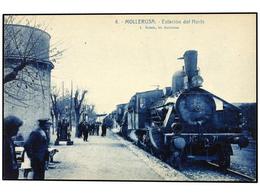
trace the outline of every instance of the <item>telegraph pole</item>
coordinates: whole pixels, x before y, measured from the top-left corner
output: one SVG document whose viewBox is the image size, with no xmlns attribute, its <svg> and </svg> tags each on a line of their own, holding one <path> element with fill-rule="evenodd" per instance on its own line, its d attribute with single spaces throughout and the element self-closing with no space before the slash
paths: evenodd
<svg viewBox="0 0 260 195">
<path fill-rule="evenodd" d="M 72 113 L 73 99 L 73 82 L 71 79 L 71 90 L 70 105 L 70 131 L 72 131 Z"/>
<path fill-rule="evenodd" d="M 64 81 L 62 81 L 62 108 L 64 108 L 64 110 L 62 111 L 62 116 L 63 118 L 65 114 L 66 116 L 66 113 L 63 113 L 63 112 L 67 112 L 65 111 L 64 98 Z"/>
</svg>

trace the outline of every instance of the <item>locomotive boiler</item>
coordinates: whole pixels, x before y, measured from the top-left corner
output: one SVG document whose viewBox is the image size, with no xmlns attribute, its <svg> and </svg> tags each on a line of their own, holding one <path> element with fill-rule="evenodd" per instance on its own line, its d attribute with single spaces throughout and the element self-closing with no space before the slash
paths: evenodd
<svg viewBox="0 0 260 195">
<path fill-rule="evenodd" d="M 231 144 L 238 144 L 241 148 L 247 146 L 248 142 L 247 138 L 243 136 L 241 126 L 241 110 L 219 97 L 202 88 L 203 79 L 200 75 L 197 65 L 197 51 L 193 50 L 189 50 L 184 53 L 183 57 L 179 58 L 184 60 L 184 65 L 181 71 L 176 72 L 172 78 L 172 86 L 160 89 L 136 93 L 131 99 L 128 104 L 125 104 L 120 107 L 121 111 L 117 120 L 121 127 L 121 133 L 122 135 L 135 141 L 142 147 L 166 161 L 174 167 L 179 168 L 186 160 L 199 160 L 216 161 L 223 170 L 230 166 L 230 157 L 233 153 Z"/>
</svg>

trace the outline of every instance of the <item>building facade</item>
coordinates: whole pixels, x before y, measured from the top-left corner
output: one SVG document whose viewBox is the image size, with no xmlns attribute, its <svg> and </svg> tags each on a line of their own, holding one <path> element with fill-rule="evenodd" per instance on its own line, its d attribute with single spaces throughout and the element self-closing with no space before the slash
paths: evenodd
<svg viewBox="0 0 260 195">
<path fill-rule="evenodd" d="M 16 76 L 13 80 L 6 82 L 4 81 L 4 117 L 10 115 L 14 115 L 22 119 L 25 122 L 21 128 L 20 133 L 26 138 L 29 134 L 37 125 L 37 120 L 41 118 L 50 118 L 51 108 L 50 94 L 51 92 L 51 71 L 54 67 L 49 59 L 50 39 L 50 35 L 46 32 L 37 28 L 22 25 L 4 24 L 4 79 L 8 75 L 12 74 L 19 67 L 23 66 L 23 68 L 17 72 Z"/>
</svg>

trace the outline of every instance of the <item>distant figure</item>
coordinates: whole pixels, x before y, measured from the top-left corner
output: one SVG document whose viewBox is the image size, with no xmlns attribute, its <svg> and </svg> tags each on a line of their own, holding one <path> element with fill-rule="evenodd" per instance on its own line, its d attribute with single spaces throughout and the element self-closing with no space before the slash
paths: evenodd
<svg viewBox="0 0 260 195">
<path fill-rule="evenodd" d="M 68 139 L 68 130 L 69 124 L 66 118 L 63 118 L 61 125 L 60 140 L 63 141 L 67 141 Z"/>
<path fill-rule="evenodd" d="M 95 123 L 91 123 L 93 124 L 90 124 L 90 134 L 93 135 L 94 135 L 95 131 Z"/>
<path fill-rule="evenodd" d="M 49 143 L 48 132 L 52 123 L 47 119 L 40 119 L 39 121 L 38 119 L 39 125 L 39 127 L 33 131 L 31 133 L 29 137 L 24 146 L 26 152 L 31 161 L 31 165 L 33 172 L 33 179 L 36 180 L 43 180 L 45 177 L 45 167 L 49 159 L 48 145 Z"/>
<path fill-rule="evenodd" d="M 88 124 L 88 134 L 91 135 L 92 135 L 92 126 L 89 122 Z"/>
<path fill-rule="evenodd" d="M 87 143 L 89 131 L 89 125 L 83 120 L 79 125 L 79 132 L 80 130 L 83 134 L 83 141 L 86 141 Z"/>
<path fill-rule="evenodd" d="M 78 138 L 82 138 L 83 134 L 82 128 L 80 126 L 83 121 L 78 125 Z"/>
<path fill-rule="evenodd" d="M 95 123 L 95 131 L 97 136 L 99 136 L 99 124 L 97 123 Z"/>
<path fill-rule="evenodd" d="M 18 132 L 23 123 L 22 120 L 15 116 L 6 116 L 8 117 L 4 118 L 4 128 L 3 135 L 4 133 L 3 144 L 3 179 L 18 179 L 19 175 L 19 171 L 17 162 L 16 158 L 15 147 L 12 137 L 17 135 Z"/>
<path fill-rule="evenodd" d="M 102 127 L 102 132 L 101 136 L 106 136 L 106 132 L 107 128 L 105 123 L 103 123 L 101 129 Z"/>
<path fill-rule="evenodd" d="M 62 124 L 61 120 L 58 120 L 57 130 L 56 134 L 57 132 L 57 140 L 60 140 L 60 136 L 61 132 Z"/>
<path fill-rule="evenodd" d="M 59 141 L 61 141 L 61 137 L 62 127 L 62 122 L 60 119 L 57 121 L 56 132 L 56 136 L 57 136 L 54 144 L 57 145 L 59 145 Z"/>
</svg>

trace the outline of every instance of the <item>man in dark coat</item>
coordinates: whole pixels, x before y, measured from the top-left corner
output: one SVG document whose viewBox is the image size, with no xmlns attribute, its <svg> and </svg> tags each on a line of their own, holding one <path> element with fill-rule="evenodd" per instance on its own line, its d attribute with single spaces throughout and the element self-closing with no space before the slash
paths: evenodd
<svg viewBox="0 0 260 195">
<path fill-rule="evenodd" d="M 27 141 L 24 146 L 26 152 L 31 161 L 31 164 L 33 172 L 33 179 L 36 180 L 43 180 L 45 176 L 45 167 L 46 163 L 49 159 L 48 145 L 49 143 L 48 132 L 50 128 L 51 122 L 49 122 L 49 119 L 42 119 L 38 120 L 39 123 L 39 127 L 33 131 L 31 133 Z"/>
<path fill-rule="evenodd" d="M 87 142 L 89 131 L 89 125 L 84 121 L 82 121 L 79 125 L 79 132 L 80 130 L 83 134 L 83 141 L 86 141 Z"/>
<path fill-rule="evenodd" d="M 83 133 L 82 129 L 81 124 L 83 121 L 80 123 L 79 122 L 78 129 L 78 138 L 82 138 Z"/>
<path fill-rule="evenodd" d="M 68 139 L 68 133 L 69 123 L 68 123 L 66 118 L 65 117 L 62 121 L 61 128 L 60 140 L 65 141 L 69 140 Z"/>
<path fill-rule="evenodd" d="M 89 125 L 89 130 L 91 135 L 94 135 L 95 129 L 95 124 L 93 123 Z"/>
<path fill-rule="evenodd" d="M 95 126 L 95 131 L 97 136 L 99 136 L 99 125 L 96 121 Z"/>
<path fill-rule="evenodd" d="M 105 123 L 103 122 L 102 126 L 101 129 L 102 127 L 102 132 L 101 136 L 106 136 L 106 132 L 107 128 Z"/>
<path fill-rule="evenodd" d="M 84 121 L 84 125 L 83 129 L 82 133 L 83 131 L 83 135 L 84 141 L 86 141 L 87 143 L 90 128 L 90 124 Z"/>
<path fill-rule="evenodd" d="M 3 141 L 4 143 L 3 148 L 4 146 L 3 157 L 3 179 L 18 179 L 19 175 L 19 171 L 17 162 L 16 158 L 15 147 L 14 143 L 12 139 L 13 136 L 17 135 L 18 132 L 23 123 L 22 120 L 15 116 L 9 116 L 5 118 L 4 119 L 4 129 L 3 134 L 4 132 L 4 137 Z"/>
</svg>

